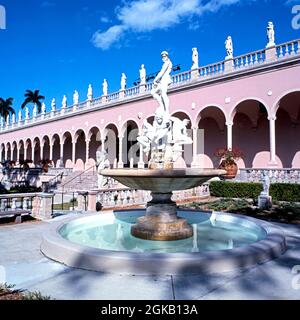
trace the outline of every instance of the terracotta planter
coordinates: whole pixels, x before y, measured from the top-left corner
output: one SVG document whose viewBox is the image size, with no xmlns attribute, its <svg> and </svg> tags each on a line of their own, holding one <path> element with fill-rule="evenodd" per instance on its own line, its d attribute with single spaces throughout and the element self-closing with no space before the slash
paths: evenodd
<svg viewBox="0 0 300 320">
<path fill-rule="evenodd" d="M 222 169 L 226 170 L 227 174 L 223 177 L 226 179 L 231 179 L 235 178 L 237 174 L 238 168 L 237 164 L 235 162 L 230 164 L 226 163 L 224 162 L 226 161 L 222 161 L 219 167 L 221 169 Z"/>
</svg>

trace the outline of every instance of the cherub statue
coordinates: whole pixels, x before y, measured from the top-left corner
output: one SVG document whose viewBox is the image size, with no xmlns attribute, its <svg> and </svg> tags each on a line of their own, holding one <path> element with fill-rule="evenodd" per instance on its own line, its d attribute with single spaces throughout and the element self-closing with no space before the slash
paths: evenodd
<svg viewBox="0 0 300 320">
<path fill-rule="evenodd" d="M 109 160 L 107 158 L 107 152 L 105 151 L 97 151 L 96 154 L 96 160 L 97 160 L 96 164 L 98 175 L 98 188 L 100 189 L 105 187 L 108 183 L 108 178 L 102 175 L 101 176 L 101 171 L 106 168 L 109 168 L 110 166 Z"/>
</svg>

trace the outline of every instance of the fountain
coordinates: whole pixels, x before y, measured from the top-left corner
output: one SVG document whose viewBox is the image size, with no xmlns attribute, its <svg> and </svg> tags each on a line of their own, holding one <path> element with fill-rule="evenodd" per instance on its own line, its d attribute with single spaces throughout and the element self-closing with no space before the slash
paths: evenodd
<svg viewBox="0 0 300 320">
<path fill-rule="evenodd" d="M 189 274 L 203 272 L 213 272 L 228 271 L 238 268 L 246 267 L 272 259 L 282 254 L 286 250 L 285 238 L 281 230 L 274 225 L 251 218 L 217 212 L 210 213 L 178 210 L 175 202 L 171 199 L 173 191 L 190 189 L 201 185 L 213 177 L 218 177 L 226 174 L 225 170 L 192 168 L 180 169 L 174 168 L 174 164 L 182 153 L 183 145 L 193 143 L 187 133 L 188 121 L 179 119 L 170 115 L 167 90 L 171 80 L 170 73 L 173 67 L 166 51 L 162 52 L 163 67 L 154 80 L 152 94 L 159 106 L 156 110 L 153 125 L 144 120 L 142 135 L 137 138 L 143 149 L 144 153 L 150 157 L 148 169 L 108 169 L 104 164 L 100 173 L 103 177 L 99 181 L 106 181 L 108 176 L 133 189 L 151 191 L 152 200 L 147 203 L 145 210 L 130 210 L 100 215 L 91 214 L 83 218 L 73 218 L 59 226 L 51 229 L 43 238 L 41 249 L 44 254 L 50 258 L 64 263 L 70 266 L 99 271 L 123 273 L 146 274 Z"/>
</svg>

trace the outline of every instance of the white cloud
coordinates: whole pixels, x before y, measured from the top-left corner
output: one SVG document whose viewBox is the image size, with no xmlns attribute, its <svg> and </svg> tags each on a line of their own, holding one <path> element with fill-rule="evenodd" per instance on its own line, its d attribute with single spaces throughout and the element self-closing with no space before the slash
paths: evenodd
<svg viewBox="0 0 300 320">
<path fill-rule="evenodd" d="M 112 45 L 120 40 L 126 32 L 144 33 L 159 29 L 167 29 L 194 17 L 199 16 L 206 12 L 215 12 L 223 6 L 227 6 L 248 0 L 208 0 L 206 1 L 200 0 L 135 0 L 130 2 L 124 2 L 123 6 L 117 7 L 116 10 L 116 17 L 120 22 L 116 25 L 111 27 L 105 31 L 97 31 L 93 36 L 92 41 L 95 46 L 104 50 L 108 49 Z"/>
<path fill-rule="evenodd" d="M 111 21 L 108 17 L 104 16 L 103 15 L 100 19 L 101 22 L 104 23 L 110 23 Z"/>
<path fill-rule="evenodd" d="M 100 48 L 104 50 L 108 49 L 111 45 L 119 40 L 122 36 L 124 32 L 124 26 L 122 25 L 116 25 L 111 27 L 106 31 L 105 32 L 97 31 L 93 36 L 92 41 L 97 48 Z"/>
<path fill-rule="evenodd" d="M 44 1 L 41 3 L 41 7 L 46 7 L 44 8 L 53 7 L 56 5 L 54 2 L 47 1 Z"/>
</svg>

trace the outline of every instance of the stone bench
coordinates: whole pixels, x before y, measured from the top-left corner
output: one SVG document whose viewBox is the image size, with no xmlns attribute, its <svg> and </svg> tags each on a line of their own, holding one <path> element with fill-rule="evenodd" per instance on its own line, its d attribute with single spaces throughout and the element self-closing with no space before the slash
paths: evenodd
<svg viewBox="0 0 300 320">
<path fill-rule="evenodd" d="M 8 211 L 0 211 L 0 218 L 13 217 L 15 218 L 15 223 L 22 223 L 22 215 L 31 215 L 31 211 L 27 210 L 10 210 Z"/>
</svg>

